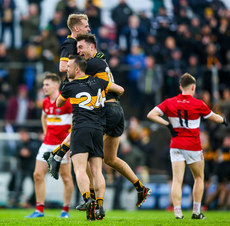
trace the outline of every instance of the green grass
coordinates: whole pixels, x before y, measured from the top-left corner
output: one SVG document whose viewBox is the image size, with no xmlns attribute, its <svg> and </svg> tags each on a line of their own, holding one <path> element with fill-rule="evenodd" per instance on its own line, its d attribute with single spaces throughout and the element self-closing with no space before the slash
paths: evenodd
<svg viewBox="0 0 230 226">
<path fill-rule="evenodd" d="M 51 225 L 49 226 L 70 225 L 106 225 L 131 226 L 136 225 L 141 226 L 150 225 L 148 226 L 157 225 L 212 225 L 219 226 L 230 225 L 230 212 L 226 211 L 211 211 L 205 212 L 206 220 L 191 220 L 191 211 L 184 211 L 185 220 L 175 220 L 173 212 L 150 210 L 124 211 L 106 211 L 106 217 L 101 221 L 95 221 L 90 222 L 86 220 L 86 216 L 85 212 L 80 212 L 73 210 L 70 211 L 70 219 L 59 219 L 60 210 L 45 210 L 45 217 L 40 218 L 29 219 L 24 216 L 30 215 L 35 209 L 0 209 L 0 226 L 7 225 L 11 226 L 15 225 L 20 226 Z"/>
</svg>

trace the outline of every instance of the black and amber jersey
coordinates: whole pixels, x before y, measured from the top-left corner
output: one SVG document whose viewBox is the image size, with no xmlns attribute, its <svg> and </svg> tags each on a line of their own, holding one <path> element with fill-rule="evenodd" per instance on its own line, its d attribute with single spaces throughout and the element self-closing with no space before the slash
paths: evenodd
<svg viewBox="0 0 230 226">
<path fill-rule="evenodd" d="M 114 79 L 110 69 L 106 61 L 102 59 L 95 57 L 94 58 L 90 58 L 87 62 L 87 64 L 86 75 L 90 75 L 110 82 L 114 82 Z M 117 99 L 117 94 L 113 92 L 108 92 L 106 95 L 106 100 L 113 99 L 113 98 Z"/>
<path fill-rule="evenodd" d="M 62 43 L 60 50 L 60 62 L 61 60 L 68 61 L 69 59 L 69 55 L 76 55 L 77 53 L 77 43 L 76 39 L 69 35 L 66 40 Z"/>
<path fill-rule="evenodd" d="M 108 91 L 111 84 L 112 83 L 101 79 L 90 76 L 86 76 L 82 78 L 74 80 L 71 82 L 65 84 L 62 89 L 60 96 L 63 100 L 70 98 L 70 103 L 72 104 L 73 120 L 73 129 L 85 127 L 88 127 L 102 129 L 106 122 L 105 119 L 105 110 L 103 109 L 105 100 L 105 95 Z"/>
</svg>

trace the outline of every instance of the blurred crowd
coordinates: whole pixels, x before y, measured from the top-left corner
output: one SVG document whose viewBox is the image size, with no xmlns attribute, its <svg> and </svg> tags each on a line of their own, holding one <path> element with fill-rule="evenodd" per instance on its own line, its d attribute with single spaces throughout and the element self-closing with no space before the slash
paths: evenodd
<svg viewBox="0 0 230 226">
<path fill-rule="evenodd" d="M 28 6 L 28 12 L 20 15 L 21 47 L 16 49 L 15 42 L 18 34 L 15 33 L 15 14 L 16 5 L 15 0 L 0 0 L 0 19 L 1 23 L 0 42 L 0 119 L 6 121 L 5 132 L 11 124 L 25 125 L 28 119 L 40 119 L 43 98 L 42 85 L 42 72 L 49 71 L 65 76 L 58 72 L 59 54 L 59 47 L 69 33 L 66 23 L 68 15 L 72 13 L 84 13 L 88 15 L 91 32 L 96 35 L 99 50 L 104 53 L 114 76 L 116 82 L 125 88 L 126 94 L 120 99 L 125 111 L 127 122 L 127 129 L 121 138 L 120 155 L 131 167 L 148 179 L 146 175 L 170 168 L 168 156 L 168 144 L 165 133 L 154 133 L 155 129 L 149 125 L 145 126 L 139 120 L 146 120 L 146 113 L 164 99 L 179 94 L 178 82 L 181 75 L 186 72 L 191 73 L 197 80 L 197 97 L 204 100 L 207 105 L 230 120 L 230 9 L 220 0 L 171 0 L 172 8 L 172 14 L 168 13 L 164 0 L 152 0 L 153 6 L 149 12 L 141 9 L 137 12 L 126 0 L 117 0 L 117 5 L 108 13 L 114 24 L 108 25 L 102 15 L 103 6 L 101 0 L 85 0 L 84 11 L 78 9 L 78 0 L 63 0 L 57 1 L 53 17 L 43 29 L 40 25 L 42 12 L 41 4 L 42 0 L 27 0 Z M 230 209 L 230 132 L 210 123 L 202 122 L 201 137 L 207 163 L 206 193 L 204 204 L 208 206 L 219 196 L 217 206 L 221 208 L 226 205 Z M 218 185 L 214 193 L 210 196 L 209 189 L 213 175 L 217 176 Z M 112 183 L 118 176 L 111 169 L 107 169 L 107 179 Z M 10 38 L 8 47 L 4 41 L 6 32 Z M 37 70 L 42 64 L 42 71 Z"/>
</svg>

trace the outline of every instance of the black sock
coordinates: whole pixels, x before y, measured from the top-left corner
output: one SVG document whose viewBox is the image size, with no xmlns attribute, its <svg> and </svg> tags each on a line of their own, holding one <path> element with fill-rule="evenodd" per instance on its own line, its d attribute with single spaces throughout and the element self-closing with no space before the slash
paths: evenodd
<svg viewBox="0 0 230 226">
<path fill-rule="evenodd" d="M 143 190 L 143 186 L 144 187 L 142 183 L 141 183 L 139 179 L 133 184 L 138 192 Z"/>
<path fill-rule="evenodd" d="M 70 148 L 69 146 L 64 143 L 65 144 L 61 145 L 61 149 L 59 149 L 59 151 L 57 153 L 58 156 L 62 158 L 64 157 L 64 156 Z"/>
<path fill-rule="evenodd" d="M 82 195 L 85 202 L 87 202 L 90 197 L 90 192 L 89 191 L 82 194 Z"/>
<path fill-rule="evenodd" d="M 94 189 L 90 189 L 90 195 L 92 199 L 96 199 L 95 193 Z"/>
<path fill-rule="evenodd" d="M 61 146 L 60 144 L 57 148 L 52 151 L 52 155 L 55 156 L 61 148 Z"/>
</svg>

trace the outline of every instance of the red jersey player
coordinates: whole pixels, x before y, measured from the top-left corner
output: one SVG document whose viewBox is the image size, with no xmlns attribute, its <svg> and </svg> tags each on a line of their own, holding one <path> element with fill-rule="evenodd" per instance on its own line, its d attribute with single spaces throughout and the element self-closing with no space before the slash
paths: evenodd
<svg viewBox="0 0 230 226">
<path fill-rule="evenodd" d="M 186 163 L 188 165 L 194 178 L 193 197 L 193 210 L 192 219 L 204 219 L 206 218 L 200 211 L 201 202 L 203 194 L 204 184 L 204 160 L 203 153 L 200 141 L 200 133 L 199 126 L 201 117 L 205 118 L 217 123 L 222 123 L 228 125 L 226 119 L 211 111 L 205 103 L 201 100 L 195 99 L 194 97 L 196 86 L 196 81 L 194 77 L 188 73 L 186 73 L 180 77 L 180 88 L 183 93 L 171 98 L 167 99 L 150 111 L 147 116 L 151 120 L 168 127 L 172 135 L 170 147 L 170 156 L 172 164 L 172 170 L 173 176 L 171 192 L 172 202 L 173 200 L 174 211 L 176 219 L 183 219 L 182 209 L 181 211 L 182 186 Z M 168 116 L 169 122 L 162 118 L 164 114 Z"/>
<path fill-rule="evenodd" d="M 68 100 L 61 108 L 56 107 L 56 100 L 59 95 L 59 88 L 61 81 L 58 75 L 50 73 L 47 73 L 43 81 L 43 90 L 47 97 L 43 101 L 43 108 L 41 120 L 44 134 L 45 134 L 43 143 L 40 148 L 37 155 L 35 168 L 34 175 L 35 191 L 36 197 L 36 211 L 29 216 L 29 218 L 42 217 L 44 216 L 45 186 L 44 178 L 48 171 L 48 166 L 47 162 L 43 158 L 43 154 L 46 152 L 50 152 L 56 148 L 58 148 L 62 142 L 69 133 L 71 127 L 72 119 L 72 106 Z M 69 218 L 69 207 L 71 199 L 73 189 L 73 185 L 71 171 L 71 164 L 70 158 L 68 153 L 62 160 L 60 169 L 62 177 L 64 184 L 64 202 L 63 209 L 61 213 L 60 217 Z"/>
</svg>

